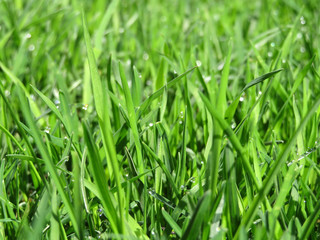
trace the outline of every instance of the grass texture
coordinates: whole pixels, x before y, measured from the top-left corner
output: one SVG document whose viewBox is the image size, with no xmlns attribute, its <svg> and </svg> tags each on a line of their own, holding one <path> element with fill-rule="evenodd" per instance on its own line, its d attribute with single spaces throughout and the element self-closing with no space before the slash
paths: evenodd
<svg viewBox="0 0 320 240">
<path fill-rule="evenodd" d="M 157 239 L 216 239 L 320 239 L 320 160 L 319 156 L 320 84 L 320 17 L 317 0 L 203 1 L 134 1 L 104 0 L 91 1 L 69 0 L 43 1 L 1 0 L 0 6 L 0 239 Z"/>
</svg>

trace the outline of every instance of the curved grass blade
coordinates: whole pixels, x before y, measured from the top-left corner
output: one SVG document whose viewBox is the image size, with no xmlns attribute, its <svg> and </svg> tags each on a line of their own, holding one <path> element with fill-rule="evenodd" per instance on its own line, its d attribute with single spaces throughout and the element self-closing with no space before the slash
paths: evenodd
<svg viewBox="0 0 320 240">
<path fill-rule="evenodd" d="M 179 196 L 179 191 L 176 185 L 172 176 L 165 165 L 151 149 L 143 142 L 142 143 L 142 144 L 148 153 L 153 157 L 164 172 L 168 179 L 168 180 L 176 195 Z"/>
<path fill-rule="evenodd" d="M 225 115 L 225 119 L 226 119 L 230 122 L 232 119 L 235 113 L 237 107 L 239 103 L 239 99 L 240 99 L 242 93 L 251 87 L 262 82 L 267 79 L 282 71 L 284 69 L 280 69 L 273 71 L 263 75 L 255 79 L 250 82 L 243 88 L 239 94 L 233 101 L 229 106 L 226 111 Z"/>
<path fill-rule="evenodd" d="M 200 96 L 213 118 L 216 119 L 220 126 L 222 130 L 226 133 L 229 138 L 228 138 L 232 144 L 233 146 L 237 151 L 243 161 L 244 162 L 242 162 L 246 171 L 251 178 L 251 179 L 258 190 L 260 187 L 253 170 L 251 166 L 246 152 L 243 148 L 239 140 L 227 122 L 222 118 L 220 113 L 216 110 L 213 107 L 210 102 L 208 98 L 204 96 L 201 92 L 199 92 Z"/>
<path fill-rule="evenodd" d="M 89 128 L 87 124 L 83 123 L 84 137 L 88 152 L 90 165 L 89 166 L 98 189 L 104 209 L 110 223 L 112 230 L 116 233 L 121 233 L 121 224 L 119 227 L 119 220 L 113 202 L 112 202 L 109 190 L 106 184 L 107 179 L 103 170 L 104 169 L 102 164 L 98 150 L 92 138 L 92 134 L 89 132 Z"/>
<path fill-rule="evenodd" d="M 162 214 L 165 219 L 167 222 L 172 228 L 179 238 L 181 238 L 182 234 L 182 231 L 180 227 L 174 220 L 169 213 L 167 213 L 163 208 L 162 210 Z"/>
<path fill-rule="evenodd" d="M 173 86 L 180 80 L 195 69 L 197 66 L 192 68 L 180 75 L 175 78 L 167 83 L 166 85 L 162 87 L 158 90 L 149 96 L 141 105 L 136 114 L 138 117 L 138 118 L 146 111 L 147 107 L 149 107 L 152 102 L 153 101 L 162 95 L 162 93 L 167 89 L 165 88 L 169 88 Z"/>
<path fill-rule="evenodd" d="M 247 211 L 244 216 L 240 226 L 239 227 L 235 236 L 239 236 L 239 232 L 242 226 L 248 228 L 250 223 L 256 212 L 260 203 L 261 203 L 270 190 L 274 180 L 276 177 L 282 166 L 285 162 L 300 133 L 315 112 L 317 111 L 320 104 L 320 97 L 311 108 L 308 113 L 301 122 L 294 134 L 288 142 L 282 152 L 280 153 L 268 175 L 264 181 L 262 186 L 258 194 L 255 198 L 252 204 Z"/>
<path fill-rule="evenodd" d="M 142 153 L 141 144 L 139 136 L 139 131 L 138 133 L 136 114 L 134 109 L 134 105 L 132 99 L 132 98 L 126 77 L 124 71 L 124 69 L 121 63 L 119 61 L 119 69 L 122 86 L 125 97 L 128 114 L 128 117 L 134 140 L 136 148 L 137 158 L 137 163 L 136 163 L 138 167 L 139 173 L 143 173 L 144 171 L 144 165 L 142 157 Z"/>
<path fill-rule="evenodd" d="M 201 226 L 207 214 L 208 209 L 211 199 L 212 194 L 210 190 L 208 190 L 199 201 L 188 225 L 186 231 L 182 234 L 182 239 L 191 239 L 189 240 L 197 239 L 199 235 L 200 229 L 201 231 Z"/>
<path fill-rule="evenodd" d="M 102 84 L 100 78 L 95 58 L 91 44 L 90 39 L 89 33 L 87 27 L 84 14 L 84 10 L 82 8 L 82 22 L 84 31 L 84 35 L 86 46 L 90 72 L 94 101 L 98 117 L 100 129 L 101 129 L 103 143 L 103 147 L 107 157 L 108 166 L 113 166 L 109 170 L 111 177 L 114 176 L 115 181 L 118 188 L 117 195 L 118 193 L 118 203 L 119 219 L 118 224 L 120 234 L 124 231 L 124 210 L 122 204 L 125 202 L 122 188 L 121 187 L 119 165 L 116 152 L 115 146 L 113 140 L 109 109 L 105 107 L 105 104 L 109 102 L 108 89 L 104 89 L 105 91 L 103 92 Z"/>
<path fill-rule="evenodd" d="M 318 201 L 317 205 L 316 205 L 314 210 L 312 214 L 312 215 L 309 216 L 305 222 L 302 227 L 302 231 L 299 237 L 299 239 L 308 239 L 309 235 L 313 232 L 312 231 L 315 227 L 316 220 L 317 221 L 319 221 L 320 209 L 320 202 Z"/>
<path fill-rule="evenodd" d="M 74 209 L 67 195 L 66 195 L 64 187 L 62 181 L 50 156 L 41 136 L 40 131 L 35 122 L 29 106 L 27 101 L 21 89 L 18 86 L 18 93 L 20 101 L 23 114 L 29 126 L 31 135 L 32 135 L 37 146 L 48 170 L 53 181 L 56 186 L 61 198 L 65 205 L 67 211 L 70 217 L 70 219 L 74 227 L 76 235 L 79 236 L 79 228 L 78 224 L 76 220 Z"/>
</svg>

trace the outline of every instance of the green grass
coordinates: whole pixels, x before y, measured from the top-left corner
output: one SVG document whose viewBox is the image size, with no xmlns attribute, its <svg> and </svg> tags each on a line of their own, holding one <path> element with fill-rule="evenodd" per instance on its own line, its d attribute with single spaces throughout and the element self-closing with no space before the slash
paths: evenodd
<svg viewBox="0 0 320 240">
<path fill-rule="evenodd" d="M 0 239 L 247 239 L 320 239 L 320 233 L 320 141 L 319 131 L 320 109 L 320 60 L 319 56 L 320 36 L 318 5 L 316 0 L 262 1 L 237 0 L 228 2 L 224 1 L 80 1 L 72 0 L 42 1 L 2 0 L 0 6 Z"/>
</svg>

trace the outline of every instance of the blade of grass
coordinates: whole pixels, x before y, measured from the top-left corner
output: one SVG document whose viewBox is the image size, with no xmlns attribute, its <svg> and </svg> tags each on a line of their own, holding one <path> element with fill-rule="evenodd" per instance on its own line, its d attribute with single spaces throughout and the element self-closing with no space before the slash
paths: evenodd
<svg viewBox="0 0 320 240">
<path fill-rule="evenodd" d="M 70 216 L 70 220 L 74 226 L 75 232 L 79 237 L 79 227 L 76 220 L 74 210 L 70 201 L 65 192 L 63 184 L 61 179 L 57 172 L 54 164 L 42 139 L 39 129 L 36 124 L 33 117 L 31 112 L 27 101 L 21 89 L 18 86 L 18 94 L 20 101 L 23 114 L 28 124 L 33 138 L 36 143 L 38 148 L 52 179 L 55 184 L 63 202 L 64 202 L 67 211 Z"/>
<path fill-rule="evenodd" d="M 250 177 L 257 189 L 261 188 L 260 187 L 253 170 L 251 166 L 245 150 L 242 146 L 239 140 L 229 125 L 221 116 L 220 112 L 214 109 L 210 102 L 208 98 L 206 97 L 200 92 L 200 96 L 213 118 L 218 122 L 221 128 L 227 135 L 234 148 L 236 149 L 242 160 L 242 163 L 246 171 Z"/>
<path fill-rule="evenodd" d="M 107 88 L 105 90 L 105 94 L 103 94 L 103 90 L 95 58 L 91 44 L 90 39 L 89 33 L 87 27 L 84 14 L 84 10 L 82 8 L 82 21 L 87 52 L 90 71 L 92 87 L 93 91 L 95 107 L 97 112 L 99 123 L 100 128 L 102 133 L 103 146 L 107 157 L 107 162 L 109 166 L 112 166 L 113 173 L 118 190 L 117 195 L 118 193 L 119 217 L 117 224 L 118 229 L 119 233 L 123 233 L 124 229 L 124 211 L 122 206 L 125 201 L 122 188 L 121 187 L 119 166 L 118 162 L 111 129 L 110 117 L 109 110 L 104 107 L 106 102 L 111 102 L 107 100 L 109 97 Z"/>
<path fill-rule="evenodd" d="M 136 146 L 137 160 L 136 164 L 137 164 L 139 172 L 142 173 L 144 172 L 144 164 L 142 156 L 141 142 L 140 141 L 139 134 L 137 126 L 137 120 L 132 99 L 132 98 L 126 77 L 124 71 L 124 69 L 121 63 L 119 61 L 119 69 L 122 86 L 125 97 L 128 114 L 130 125 L 134 139 L 135 145 Z"/>
</svg>

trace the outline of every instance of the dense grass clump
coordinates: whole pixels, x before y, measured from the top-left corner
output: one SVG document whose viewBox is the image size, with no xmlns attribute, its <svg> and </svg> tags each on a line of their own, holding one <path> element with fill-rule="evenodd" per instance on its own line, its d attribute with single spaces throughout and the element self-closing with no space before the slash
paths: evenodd
<svg viewBox="0 0 320 240">
<path fill-rule="evenodd" d="M 263 239 L 320 239 L 320 168 L 319 164 L 320 76 L 319 48 L 320 20 L 318 0 L 204 1 L 81 1 L 71 0 L 42 1 L 2 0 L 0 6 L 0 239 Z"/>
</svg>

